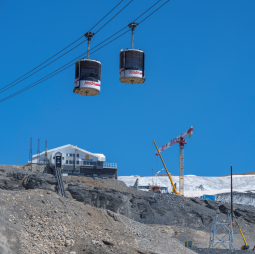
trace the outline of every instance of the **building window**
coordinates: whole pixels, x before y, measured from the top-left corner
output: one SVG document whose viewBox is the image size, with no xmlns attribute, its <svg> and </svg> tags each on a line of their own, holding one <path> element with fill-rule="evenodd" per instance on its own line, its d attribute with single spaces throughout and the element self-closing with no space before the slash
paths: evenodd
<svg viewBox="0 0 255 254">
<path fill-rule="evenodd" d="M 75 157 L 75 154 L 73 154 L 73 157 Z"/>
<path fill-rule="evenodd" d="M 66 156 L 68 156 L 68 153 L 66 153 Z"/>
<path fill-rule="evenodd" d="M 68 170 L 63 170 L 63 173 L 68 173 Z"/>
<path fill-rule="evenodd" d="M 55 159 L 55 157 L 52 158 Z"/>
<path fill-rule="evenodd" d="M 79 161 L 76 161 L 76 164 L 79 164 Z"/>
<path fill-rule="evenodd" d="M 68 164 L 68 160 L 66 160 L 66 164 Z"/>
<path fill-rule="evenodd" d="M 69 164 L 74 164 L 74 161 L 70 160 L 69 159 Z"/>
<path fill-rule="evenodd" d="M 103 166 L 103 162 L 98 162 L 98 166 Z"/>
<path fill-rule="evenodd" d="M 78 157 L 76 158 L 79 158 L 79 154 L 75 155 Z"/>
</svg>

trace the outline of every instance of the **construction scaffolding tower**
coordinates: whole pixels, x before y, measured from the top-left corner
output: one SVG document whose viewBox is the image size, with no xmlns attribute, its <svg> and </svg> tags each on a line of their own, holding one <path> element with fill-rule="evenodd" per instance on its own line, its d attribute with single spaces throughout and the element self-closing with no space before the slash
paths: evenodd
<svg viewBox="0 0 255 254">
<path fill-rule="evenodd" d="M 227 222 L 221 222 L 217 221 L 217 219 L 218 215 L 216 211 L 212 228 L 209 246 L 209 248 L 217 248 L 221 246 L 221 244 L 224 248 L 232 250 L 236 249 L 234 247 L 233 231 L 233 227 L 232 218 L 230 213 L 227 213 Z M 223 237 L 219 236 L 218 234 L 220 233 L 219 230 L 221 229 L 221 234 L 223 234 Z"/>
</svg>

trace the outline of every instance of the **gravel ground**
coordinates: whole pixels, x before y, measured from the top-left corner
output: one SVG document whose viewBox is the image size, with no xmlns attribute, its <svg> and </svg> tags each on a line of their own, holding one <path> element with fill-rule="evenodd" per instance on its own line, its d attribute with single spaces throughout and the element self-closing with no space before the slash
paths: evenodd
<svg viewBox="0 0 255 254">
<path fill-rule="evenodd" d="M 42 190 L 17 191 L 13 191 L 1 190 L 0 195 L 0 254 L 7 254 L 71 254 L 87 253 L 94 254 L 106 253 L 127 254 L 190 254 L 195 253 L 191 250 L 186 248 L 177 241 L 155 229 L 108 210 L 93 207 L 74 200 L 64 198 L 51 191 Z"/>
<path fill-rule="evenodd" d="M 161 225 L 151 224 L 153 225 L 148 225 L 158 230 L 162 233 L 167 235 L 178 240 L 179 241 L 184 243 L 186 241 L 193 241 L 195 247 L 200 248 L 208 248 L 209 244 L 210 234 L 210 232 L 203 231 L 197 230 L 191 228 L 176 226 Z M 240 250 L 244 243 L 243 239 L 240 233 L 241 232 L 235 232 L 234 237 L 234 245 L 237 250 Z M 245 233 L 245 238 L 247 242 L 251 249 L 255 246 L 255 239 L 254 234 L 249 234 Z M 224 234 L 218 234 L 222 238 L 226 235 Z"/>
<path fill-rule="evenodd" d="M 28 172 L 24 170 L 4 167 L 0 167 L 0 254 L 33 253 L 68 253 L 75 251 L 71 254 L 86 253 L 133 253 L 138 254 L 167 253 L 195 253 L 180 244 L 180 241 L 193 240 L 196 247 L 208 247 L 209 235 L 215 211 L 219 212 L 219 220 L 226 221 L 226 213 L 229 209 L 229 204 L 204 200 L 191 199 L 175 195 L 157 194 L 144 192 L 128 187 L 121 181 L 96 179 L 81 177 L 63 177 L 65 187 L 68 199 L 58 196 L 58 188 L 55 176 L 48 174 Z M 255 215 L 255 207 L 234 205 L 234 214 L 247 239 L 249 245 L 254 247 Z M 237 227 L 234 231 L 235 245 L 238 249 L 243 243 Z M 196 249 L 197 253 L 229 253 L 225 250 L 220 250 Z"/>
<path fill-rule="evenodd" d="M 218 249 L 212 249 L 204 248 L 201 248 L 197 249 L 192 249 L 195 253 L 202 254 L 240 254 L 245 253 L 243 254 L 248 253 L 255 253 L 255 252 L 251 251 L 234 250 L 230 250 Z"/>
</svg>

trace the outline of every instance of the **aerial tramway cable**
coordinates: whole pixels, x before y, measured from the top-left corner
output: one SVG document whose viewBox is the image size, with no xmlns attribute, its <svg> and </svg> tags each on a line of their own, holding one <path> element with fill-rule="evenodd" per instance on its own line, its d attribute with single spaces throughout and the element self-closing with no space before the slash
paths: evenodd
<svg viewBox="0 0 255 254">
<path fill-rule="evenodd" d="M 81 55 L 75 59 L 71 61 L 67 64 L 63 66 L 58 69 L 57 70 L 49 74 L 43 78 L 37 81 L 22 89 L 0 100 L 0 102 L 2 102 L 11 98 L 19 94 L 24 92 L 37 85 L 47 80 L 52 77 L 68 68 L 73 66 L 73 63 L 70 65 L 62 69 L 63 67 L 74 61 L 79 58 L 85 55 L 83 54 Z M 91 53 L 89 54 L 92 54 L 109 44 L 120 37 L 130 31 L 128 29 L 127 31 L 123 33 L 109 42 L 105 44 L 99 48 L 95 50 Z M 60 69 L 61 69 L 60 71 L 56 72 L 56 71 Z M 52 76 L 49 76 L 50 75 Z"/>
<path fill-rule="evenodd" d="M 96 34 L 90 31 L 85 34 L 85 36 L 87 39 L 88 43 L 87 58 L 83 58 L 78 60 L 75 64 L 75 73 L 74 86 L 73 93 L 80 94 L 78 95 L 92 96 L 97 95 L 100 93 L 101 89 L 101 62 L 90 58 L 90 49 L 91 39 Z M 97 33 L 104 27 L 115 17 L 133 1 L 134 0 L 132 0 L 125 6 L 114 16 L 103 26 L 95 33 Z"/>
<path fill-rule="evenodd" d="M 32 72 L 50 60 L 59 54 L 84 37 L 84 35 L 83 35 L 72 43 L 45 61 L 36 67 L 20 77 L 7 85 L 1 88 L 0 89 L 0 93 L 4 92 L 5 91 L 23 81 L 29 77 L 33 75 L 43 69 L 49 65 L 62 57 L 85 42 L 88 40 L 85 40 L 74 47 L 57 58 L 41 68 L 35 72 L 31 74 L 25 78 L 21 80 L 20 79 L 24 77 L 28 74 Z M 88 31 L 90 31 L 94 28 L 104 19 L 116 8 L 125 0 L 122 0 L 96 24 Z M 134 0 L 131 0 L 128 4 L 121 9 L 118 13 L 105 24 L 95 33 L 97 33 L 104 27 L 114 18 L 131 3 Z M 20 80 L 19 82 L 15 83 L 15 82 L 19 80 Z M 14 83 L 16 84 L 13 84 Z M 2 90 L 4 91 L 1 91 Z"/>
<path fill-rule="evenodd" d="M 70 63 L 75 61 L 82 56 L 84 56 L 84 52 L 83 54 L 73 60 L 49 74 L 33 83 L 6 97 L 0 100 L 0 102 L 3 102 L 19 94 L 24 92 L 37 85 L 45 81 L 59 73 L 72 66 L 73 66 L 73 64 L 69 65 L 70 66 L 64 67 Z M 97 49 L 90 54 L 92 54 L 97 51 L 104 47 L 115 40 L 130 31 L 129 30 L 129 29 L 123 33 L 109 42 Z M 141 21 L 140 23 L 144 21 L 162 7 L 168 2 L 171 0 L 167 0 L 167 1 L 154 11 Z M 100 43 L 96 46 L 94 48 L 113 37 L 115 35 L 127 28 L 126 26 L 120 30 L 113 35 L 107 38 L 107 39 Z M 135 20 L 135 21 L 142 16 L 159 2 L 161 1 L 159 1 L 157 2 L 147 10 L 136 19 Z M 65 67 L 64 69 L 61 68 Z M 60 70 L 61 69 L 63 70 Z M 58 71 L 59 70 L 61 71 Z M 57 71 L 59 72 L 56 72 Z"/>
</svg>

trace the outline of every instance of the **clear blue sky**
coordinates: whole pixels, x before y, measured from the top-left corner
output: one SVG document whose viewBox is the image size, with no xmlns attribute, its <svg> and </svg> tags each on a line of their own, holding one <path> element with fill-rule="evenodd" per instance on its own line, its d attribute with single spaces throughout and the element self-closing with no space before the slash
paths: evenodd
<svg viewBox="0 0 255 254">
<path fill-rule="evenodd" d="M 162 168 L 161 162 L 155 159 L 153 140 L 160 146 L 187 130 L 192 124 L 194 133 L 185 148 L 185 174 L 212 176 L 228 174 L 230 163 L 234 165 L 234 172 L 254 171 L 255 158 L 254 153 L 255 144 L 254 127 L 255 95 L 254 77 L 255 63 L 255 14 L 255 0 L 223 0 L 181 0 L 172 0 L 135 29 L 135 45 L 146 52 L 146 83 L 135 85 L 121 84 L 118 79 L 119 67 L 119 51 L 131 46 L 131 34 L 128 33 L 91 56 L 102 62 L 102 83 L 100 95 L 88 97 L 73 94 L 74 78 L 74 66 L 30 90 L 0 104 L 1 116 L 1 129 L 0 164 L 15 164 L 16 156 L 19 164 L 27 163 L 30 138 L 33 137 L 33 155 L 37 150 L 37 138 L 41 139 L 41 151 L 44 151 L 44 141 L 48 139 L 48 149 L 71 143 L 91 152 L 105 154 L 107 162 L 118 162 L 119 175 L 151 175 L 151 169 L 158 170 Z M 54 0 L 35 1 L 1 0 L 0 4 L 1 56 L 1 88 L 16 79 L 59 51 L 84 34 L 120 1 L 106 1 Z M 92 40 L 92 47 L 105 39 L 132 21 L 157 0 L 134 0 L 127 8 L 97 34 Z M 85 43 L 43 70 L 0 95 L 1 99 L 50 73 L 86 51 Z M 179 166 L 179 148 L 177 144 L 161 153 L 171 174 L 178 174 Z M 113 14 L 114 14 L 129 1 L 125 0 Z M 96 27 L 94 32 L 103 25 L 104 21 Z"/>
</svg>

